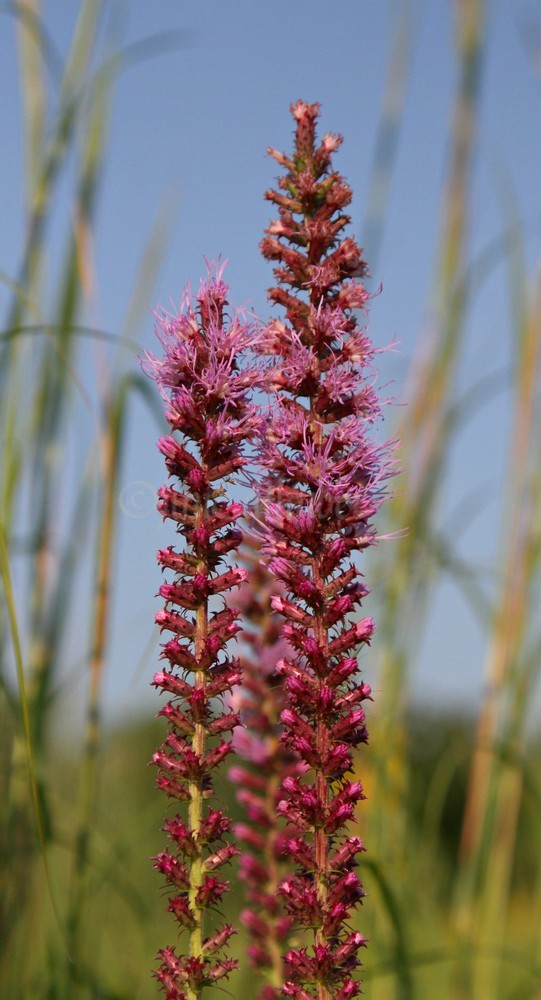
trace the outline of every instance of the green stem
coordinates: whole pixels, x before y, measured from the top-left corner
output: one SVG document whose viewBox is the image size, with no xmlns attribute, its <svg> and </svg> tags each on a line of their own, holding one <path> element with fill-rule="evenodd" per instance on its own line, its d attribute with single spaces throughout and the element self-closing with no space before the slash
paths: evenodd
<svg viewBox="0 0 541 1000">
<path fill-rule="evenodd" d="M 203 881 L 204 870 L 201 845 L 199 841 L 199 833 L 203 816 L 203 796 L 202 777 L 196 782 L 190 782 L 189 826 L 197 846 L 197 854 L 192 860 L 190 866 L 189 905 L 195 921 L 195 926 L 190 930 L 189 957 L 201 957 L 203 941 L 203 911 L 196 900 Z M 195 656 L 199 663 L 203 655 L 208 634 L 208 604 L 206 600 L 196 609 Z M 205 755 L 206 725 L 202 722 L 196 722 L 193 739 L 193 752 L 201 758 Z M 206 671 L 203 666 L 195 672 L 195 688 L 200 691 L 206 687 Z M 202 990 L 187 986 L 188 1000 L 199 1000 Z M 205 521 L 206 503 L 202 501 L 197 521 L 197 527 Z M 200 560 L 197 568 L 199 573 L 206 574 L 208 568 L 204 560 Z"/>
</svg>

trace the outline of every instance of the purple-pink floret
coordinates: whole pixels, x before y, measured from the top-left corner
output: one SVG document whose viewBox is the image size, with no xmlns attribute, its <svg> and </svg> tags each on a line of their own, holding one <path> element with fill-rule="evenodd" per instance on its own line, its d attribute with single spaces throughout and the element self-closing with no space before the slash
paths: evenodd
<svg viewBox="0 0 541 1000">
<path fill-rule="evenodd" d="M 269 358 L 267 384 L 271 402 L 262 455 L 262 550 L 283 589 L 272 597 L 272 607 L 283 619 L 282 635 L 291 648 L 276 666 L 285 686 L 285 703 L 281 713 L 284 746 L 306 766 L 304 775 L 290 775 L 282 782 L 277 811 L 293 832 L 283 843 L 294 873 L 283 879 L 279 889 L 284 908 L 302 942 L 284 955 L 286 975 L 281 994 L 299 1000 L 347 1000 L 361 994 L 357 973 L 364 937 L 354 929 L 354 912 L 365 894 L 354 867 L 364 845 L 346 829 L 364 795 L 360 782 L 349 779 L 356 749 L 368 741 L 363 707 L 371 688 L 358 680 L 357 648 L 371 641 L 373 619 L 357 617 L 367 590 L 353 558 L 376 540 L 371 520 L 384 498 L 392 467 L 385 446 L 376 445 L 368 436 L 381 416 L 382 405 L 374 385 L 373 348 L 354 311 L 366 308 L 369 297 L 360 279 L 367 271 L 358 245 L 342 231 L 350 220 L 343 210 L 351 202 L 351 190 L 332 165 L 331 156 L 342 140 L 328 133 L 318 146 L 315 131 L 320 106 L 299 101 L 291 108 L 296 124 L 294 151 L 290 157 L 271 149 L 269 153 L 286 170 L 266 196 L 278 209 L 278 219 L 270 223 L 261 246 L 263 255 L 274 263 L 275 285 L 268 291 L 271 301 L 285 309 L 285 317 L 268 323 L 259 350 Z"/>
<path fill-rule="evenodd" d="M 183 539 L 181 552 L 170 546 L 157 552 L 158 563 L 175 575 L 159 589 L 165 604 L 155 617 L 160 629 L 171 634 L 161 653 L 168 665 L 154 676 L 153 684 L 170 697 L 160 714 L 167 719 L 168 735 L 152 760 L 158 771 L 157 783 L 167 796 L 183 805 L 185 815 L 167 819 L 164 828 L 170 846 L 154 858 L 154 866 L 164 878 L 170 893 L 168 909 L 190 938 L 184 955 L 178 955 L 174 947 L 165 947 L 159 954 L 160 965 L 155 974 L 168 1000 L 182 1000 L 200 995 L 202 989 L 227 976 L 237 963 L 222 956 L 222 950 L 234 932 L 230 925 L 207 928 L 208 910 L 216 912 L 229 883 L 216 874 L 239 850 L 227 842 L 231 821 L 211 804 L 213 773 L 232 751 L 231 733 L 239 722 L 239 714 L 224 707 L 224 699 L 243 678 L 239 661 L 228 656 L 227 645 L 239 630 L 237 610 L 219 603 L 220 597 L 246 580 L 246 569 L 226 564 L 226 556 L 234 554 L 243 538 L 237 523 L 244 511 L 241 503 L 228 501 L 223 483 L 246 465 L 246 444 L 257 433 L 260 419 L 249 395 L 262 378 L 252 366 L 238 362 L 254 345 L 254 328 L 240 313 L 228 314 L 228 289 L 223 280 L 221 267 L 212 266 L 194 301 L 187 290 L 178 315 L 158 313 L 156 331 L 165 353 L 159 358 L 147 355 L 143 367 L 158 382 L 171 431 L 158 442 L 173 484 L 160 488 L 158 508 L 165 519 L 172 520 Z"/>
</svg>

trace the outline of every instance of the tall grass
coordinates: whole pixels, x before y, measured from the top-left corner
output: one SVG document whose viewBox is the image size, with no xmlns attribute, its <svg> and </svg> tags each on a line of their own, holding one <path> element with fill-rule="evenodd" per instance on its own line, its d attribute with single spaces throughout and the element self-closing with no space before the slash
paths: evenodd
<svg viewBox="0 0 541 1000">
<path fill-rule="evenodd" d="M 396 905 L 407 906 L 412 887 L 408 872 L 418 879 L 420 867 L 411 860 L 412 827 L 408 806 L 410 776 L 408 772 L 404 723 L 411 673 L 420 647 L 430 594 L 440 568 L 435 549 L 436 524 L 440 494 L 455 428 L 453 422 L 457 372 L 460 359 L 469 290 L 466 278 L 468 259 L 468 227 L 470 195 L 480 89 L 486 11 L 484 2 L 474 1 L 455 5 L 455 42 L 458 67 L 447 172 L 442 193 L 440 232 L 436 270 L 429 303 L 429 320 L 411 365 L 409 404 L 400 427 L 402 480 L 390 509 L 391 531 L 407 527 L 407 534 L 388 548 L 388 560 L 382 563 L 382 581 L 377 595 L 382 605 L 380 659 L 374 744 L 385 752 L 375 752 L 375 791 L 368 820 L 368 842 L 379 844 L 386 874 L 399 869 L 401 876 Z M 395 930 L 400 941 L 402 974 L 397 980 L 396 997 L 414 996 L 402 931 Z M 377 941 L 382 932 L 381 920 L 374 925 L 373 935 Z"/>
<path fill-rule="evenodd" d="M 0 340 L 1 558 L 6 599 L 0 606 L 0 993 L 10 1000 L 41 997 L 53 1000 L 143 1000 L 156 995 L 147 972 L 168 931 L 147 857 L 156 850 L 161 808 L 145 765 L 160 738 L 150 723 L 107 736 L 103 732 L 103 692 L 114 602 L 119 487 L 134 394 L 144 394 L 152 420 L 154 399 L 136 374 L 134 333 L 151 293 L 169 230 L 169 197 L 151 232 L 121 336 L 90 325 L 94 287 L 93 236 L 102 169 L 108 153 L 110 111 L 122 66 L 160 50 L 156 40 L 112 53 L 102 25 L 105 3 L 82 2 L 67 60 L 59 58 L 39 0 L 25 0 L 8 8 L 17 30 L 24 135 L 25 239 L 19 273 L 0 276 L 10 297 Z M 537 851 L 541 828 L 541 768 L 528 714 L 539 678 L 541 642 L 534 614 L 540 593 L 541 505 L 540 407 L 541 288 L 510 244 L 497 261 L 510 267 L 512 365 L 505 497 L 490 589 L 478 587 L 475 569 L 437 532 L 437 509 L 463 410 L 455 404 L 468 309 L 476 293 L 468 222 L 488 9 L 484 0 L 457 0 L 455 7 L 457 77 L 434 282 L 429 292 L 431 321 L 411 363 L 408 407 L 401 422 L 403 476 L 387 530 L 409 528 L 406 536 L 378 550 L 376 595 L 380 631 L 372 748 L 363 754 L 362 773 L 370 794 L 358 830 L 370 848 L 364 874 L 370 893 L 359 928 L 373 938 L 366 958 L 365 995 L 375 1000 L 539 1000 L 541 992 L 541 870 Z M 429 617 L 430 596 L 443 574 L 450 574 L 483 609 L 486 642 L 484 695 L 476 720 L 411 712 L 408 706 L 412 671 Z M 406 6 L 395 36 L 366 218 L 369 248 L 377 257 L 387 216 L 413 36 Z M 63 666 L 74 639 L 74 618 L 80 654 L 76 671 L 85 678 L 85 728 L 60 753 L 52 751 L 51 728 L 58 720 L 58 698 L 68 685 Z M 63 216 L 63 253 L 57 262 L 52 249 L 58 240 L 57 195 L 67 184 L 74 211 Z M 230 981 L 233 996 L 250 997 L 252 975 L 245 969 Z M 517 235 L 521 230 L 504 199 L 502 228 Z M 76 463 L 73 440 L 91 413 L 93 436 L 79 434 Z M 235 814 L 232 792 L 224 785 L 220 794 Z M 95 372 L 88 378 L 89 342 L 94 347 Z"/>
<path fill-rule="evenodd" d="M 69 998 L 86 995 L 94 976 L 89 949 L 83 946 L 92 886 L 98 787 L 102 773 L 102 686 L 109 634 L 119 481 L 123 452 L 123 432 L 134 392 L 149 393 L 132 366 L 137 344 L 84 325 L 92 306 L 93 281 L 92 234 L 102 166 L 107 153 L 109 116 L 117 77 L 124 62 L 147 56 L 155 39 L 133 51 L 110 54 L 100 28 L 105 5 L 96 1 L 82 3 L 65 66 L 54 55 L 38 0 L 28 0 L 9 9 L 16 20 L 25 124 L 27 233 L 19 275 L 8 283 L 13 294 L 1 340 L 2 532 L 6 540 L 3 562 L 10 595 L 9 614 L 2 617 L 2 712 L 7 728 L 5 755 L 8 775 L 3 809 L 2 870 L 7 891 L 2 895 L 2 980 L 8 997 L 43 990 L 43 995 Z M 55 792 L 48 772 L 51 729 L 62 679 L 59 671 L 67 644 L 73 640 L 72 616 L 78 616 L 82 671 L 86 674 L 86 724 L 81 748 L 77 748 L 77 807 L 66 835 L 50 801 Z M 152 280 L 168 228 L 160 218 L 149 240 L 155 262 L 140 277 L 127 317 L 133 330 L 135 309 L 150 298 Z M 64 215 L 64 254 L 55 267 L 51 230 L 59 184 L 69 184 L 71 205 Z M 73 456 L 72 429 L 81 430 L 81 410 L 90 410 L 95 436 Z M 82 338 L 97 343 L 96 385 L 88 384 L 88 354 L 81 350 Z M 16 652 L 17 691 L 10 684 L 9 632 Z M 48 75 L 56 73 L 53 107 L 47 107 Z M 28 963 L 28 933 L 32 931 L 37 964 Z M 86 568 L 91 552 L 97 553 L 89 578 Z M 78 615 L 75 598 L 92 611 Z M 42 861 L 48 874 L 45 885 L 40 877 Z M 57 917 L 49 931 L 51 907 Z"/>
</svg>

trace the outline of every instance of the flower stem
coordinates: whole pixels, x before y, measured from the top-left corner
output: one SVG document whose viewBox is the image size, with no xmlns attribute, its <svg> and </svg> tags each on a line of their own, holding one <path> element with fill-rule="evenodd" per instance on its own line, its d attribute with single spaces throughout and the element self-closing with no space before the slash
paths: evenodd
<svg viewBox="0 0 541 1000">
<path fill-rule="evenodd" d="M 188 814 L 190 831 L 197 846 L 197 853 L 192 862 L 190 869 L 190 883 L 188 896 L 190 908 L 194 916 L 195 924 L 190 934 L 189 953 L 191 957 L 201 957 L 203 940 L 203 912 L 198 902 L 198 894 L 203 881 L 203 860 L 199 836 L 203 815 L 203 798 L 202 777 L 197 781 L 189 783 L 190 801 Z M 198 663 L 201 661 L 208 635 L 208 603 L 205 599 L 196 610 L 195 637 L 195 656 Z M 197 720 L 194 727 L 193 744 L 194 753 L 202 759 L 205 753 L 205 724 Z M 207 682 L 206 669 L 200 668 L 195 671 L 194 684 L 196 690 L 204 692 Z M 204 499 L 200 505 L 200 510 L 196 520 L 196 528 L 204 524 L 206 512 L 206 504 Z M 204 576 L 208 574 L 208 567 L 205 560 L 201 558 L 197 565 L 197 572 Z M 190 988 L 189 1000 L 198 1000 L 201 994 L 201 989 L 194 990 Z M 207 471 L 202 464 L 202 469 L 205 475 Z"/>
</svg>

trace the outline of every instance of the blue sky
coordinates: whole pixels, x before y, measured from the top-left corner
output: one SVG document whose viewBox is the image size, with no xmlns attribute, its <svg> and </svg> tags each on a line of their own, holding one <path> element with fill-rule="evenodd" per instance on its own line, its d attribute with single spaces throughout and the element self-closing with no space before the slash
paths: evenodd
<svg viewBox="0 0 541 1000">
<path fill-rule="evenodd" d="M 159 205 L 171 221 L 171 237 L 142 329 L 142 345 L 153 349 L 152 308 L 178 300 L 188 278 L 195 286 L 204 269 L 203 257 L 226 256 L 232 302 L 248 303 L 265 316 L 270 269 L 257 250 L 271 211 L 262 196 L 277 171 L 264 152 L 268 145 L 289 149 L 292 127 L 288 106 L 298 98 L 322 103 L 322 128 L 345 135 L 336 163 L 353 188 L 352 226 L 361 243 L 384 83 L 393 37 L 410 14 L 411 59 L 405 86 L 403 119 L 381 250 L 372 277 L 384 289 L 372 306 L 370 332 L 378 347 L 398 338 L 400 350 L 382 356 L 381 381 L 392 381 L 391 394 L 406 403 L 408 363 L 428 319 L 456 73 L 451 0 L 332 0 L 227 0 L 158 0 L 110 5 L 109 25 L 128 43 L 157 32 L 179 33 L 179 47 L 124 70 L 115 97 L 97 215 L 94 245 L 96 287 L 87 315 L 93 325 L 116 332 L 123 327 L 142 254 Z M 541 152 L 538 67 L 531 47 L 539 60 L 541 5 L 531 0 L 492 0 L 488 5 L 482 91 L 471 206 L 470 253 L 472 261 L 504 228 L 502 184 L 512 189 L 525 235 L 524 251 L 531 274 L 539 255 Z M 163 464 L 155 448 L 156 428 L 143 407 L 135 406 L 121 493 L 113 638 L 108 673 L 107 703 L 132 712 L 146 702 L 155 656 L 152 646 L 153 595 L 159 585 L 153 551 L 171 540 L 154 510 L 153 492 L 163 479 Z M 465 507 L 458 544 L 461 555 L 489 568 L 495 560 L 509 401 L 504 391 L 485 405 L 457 436 L 441 504 L 442 525 L 465 497 L 479 496 Z M 481 691 L 484 641 L 469 608 L 451 585 L 444 584 L 437 593 L 413 685 L 415 697 L 449 704 Z M 0 230 L 0 269 L 16 276 L 24 235 L 21 112 L 13 22 L 5 15 L 0 23 L 3 111 L 1 120 L 3 225 Z M 460 385 L 465 390 L 480 375 L 509 366 L 511 338 L 506 266 L 502 261 L 472 295 Z M 79 5 L 71 0 L 44 2 L 45 21 L 61 57 L 67 51 Z M 51 233 L 52 272 L 61 253 L 60 235 L 70 212 L 69 174 L 59 191 Z M 82 435 L 91 435 L 93 424 L 82 415 Z M 97 359 L 88 351 L 89 373 Z"/>
</svg>

